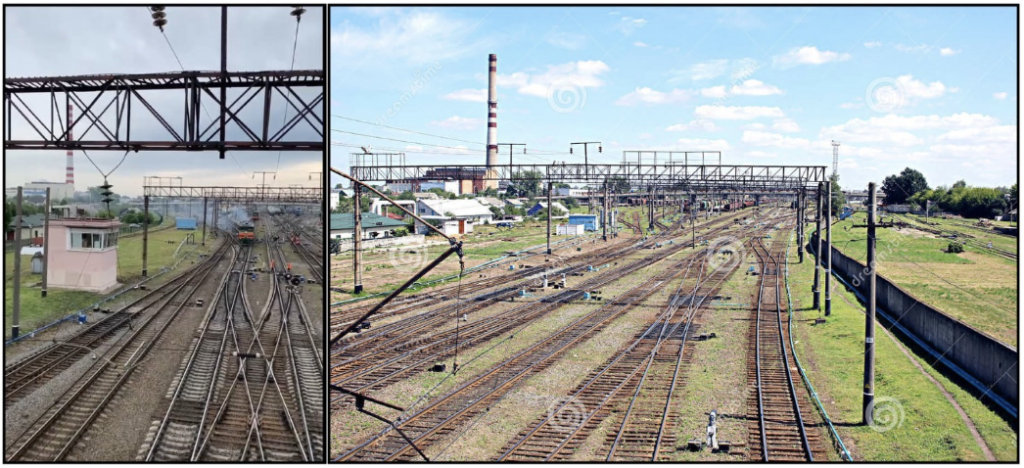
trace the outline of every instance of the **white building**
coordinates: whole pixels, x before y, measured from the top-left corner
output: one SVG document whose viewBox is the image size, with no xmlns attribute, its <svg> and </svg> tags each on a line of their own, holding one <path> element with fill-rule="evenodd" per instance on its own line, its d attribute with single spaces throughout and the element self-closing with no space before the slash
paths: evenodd
<svg viewBox="0 0 1024 468">
<path fill-rule="evenodd" d="M 588 189 L 579 188 L 581 189 L 573 188 L 564 187 L 560 188 L 556 188 L 554 195 L 559 196 L 579 197 L 591 195 L 591 191 Z"/>
<path fill-rule="evenodd" d="M 65 199 L 70 199 L 74 197 L 74 187 L 72 184 L 42 181 L 34 181 L 23 185 L 23 197 L 37 197 L 44 198 L 46 188 L 50 188 L 51 200 L 55 202 Z M 5 194 L 10 200 L 17 196 L 17 188 L 5 188 Z"/>
<path fill-rule="evenodd" d="M 446 229 L 452 229 L 461 234 L 472 232 L 473 224 L 482 223 L 488 224 L 492 222 L 494 215 L 487 207 L 475 200 L 462 199 L 452 200 L 422 200 L 417 200 L 416 213 L 425 220 L 446 225 Z M 417 234 L 425 234 L 429 229 L 417 221 L 415 229 Z M 458 221 L 452 226 L 450 221 Z"/>
</svg>

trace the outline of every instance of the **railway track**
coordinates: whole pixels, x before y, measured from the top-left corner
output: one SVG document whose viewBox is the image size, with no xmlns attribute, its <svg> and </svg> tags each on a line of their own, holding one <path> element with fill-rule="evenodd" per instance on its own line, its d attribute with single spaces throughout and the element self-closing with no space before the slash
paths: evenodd
<svg viewBox="0 0 1024 468">
<path fill-rule="evenodd" d="M 214 270 L 214 266 L 224 257 L 229 249 L 223 246 L 215 254 L 206 267 L 194 270 L 183 285 L 160 302 L 150 306 L 157 309 L 135 321 L 130 328 L 132 332 L 119 340 L 114 349 L 106 353 L 95 366 L 79 379 L 56 402 L 10 445 L 6 453 L 6 461 L 61 461 L 76 448 L 79 441 L 125 384 L 135 369 L 149 357 L 149 351 L 162 339 L 164 332 L 190 301 L 193 294 Z"/>
<path fill-rule="evenodd" d="M 275 229 L 266 220 L 267 258 L 275 261 L 277 271 L 272 272 L 271 298 L 262 311 L 254 312 L 248 303 L 244 275 L 252 248 L 246 248 L 245 259 L 236 265 L 234 279 L 222 289 L 220 301 L 194 344 L 190 357 L 183 362 L 179 377 L 168 393 L 169 404 L 140 451 L 139 461 L 323 461 L 323 361 L 319 349 L 321 339 L 313 333 L 295 286 L 290 285 L 281 266 L 287 263 L 279 245 L 271 241 Z"/>
<path fill-rule="evenodd" d="M 561 399 L 559 404 L 529 426 L 505 446 L 498 461 L 567 461 L 605 420 L 610 420 L 613 429 L 608 431 L 598 456 L 606 461 L 657 461 L 667 449 L 676 447 L 673 429 L 678 426 L 679 415 L 670 408 L 675 391 L 683 384 L 692 355 L 692 346 L 686 346 L 699 325 L 708 298 L 714 296 L 740 264 L 730 262 L 723 268 L 710 269 L 709 260 L 722 252 L 705 249 L 691 256 L 677 291 L 669 297 L 662 314 L 628 345 L 590 373 L 572 392 Z M 691 270 L 694 282 L 688 285 Z"/>
<path fill-rule="evenodd" d="M 24 358 L 6 367 L 4 371 L 4 408 L 10 406 L 49 382 L 75 364 L 82 358 L 128 327 L 132 321 L 136 321 L 154 306 L 170 295 L 178 293 L 188 282 L 194 272 L 187 270 L 151 292 L 103 318 L 68 338 L 44 347 Z M 210 257 L 198 268 L 208 268 Z"/>
<path fill-rule="evenodd" d="M 917 229 L 923 230 L 940 235 L 951 235 L 955 236 L 957 241 L 982 251 L 990 252 L 1004 258 L 1016 261 L 1018 258 L 1018 253 L 994 247 L 989 247 L 985 242 L 978 240 L 975 236 L 959 231 L 937 226 L 927 225 L 923 222 L 904 215 L 903 220 Z"/>
<path fill-rule="evenodd" d="M 421 449 L 428 446 L 444 435 L 457 430 L 469 420 L 485 411 L 525 379 L 547 368 L 577 344 L 595 335 L 611 321 L 632 309 L 641 301 L 654 294 L 672 280 L 683 274 L 684 260 L 645 280 L 641 284 L 614 298 L 538 343 L 531 346 L 480 375 L 476 376 L 456 389 L 425 407 L 402 419 L 397 423 L 403 433 Z M 409 460 L 417 455 L 399 432 L 387 429 L 343 453 L 336 461 Z M 607 282 L 623 277 L 685 248 L 686 244 L 666 245 L 658 254 L 638 261 L 646 264 L 632 268 L 620 267 L 608 274 Z"/>
<path fill-rule="evenodd" d="M 641 259 L 619 267 L 611 273 L 598 274 L 568 289 L 546 298 L 540 303 L 527 303 L 490 317 L 478 319 L 464 325 L 457 332 L 445 326 L 455 314 L 451 307 L 444 307 L 375 329 L 369 333 L 357 335 L 349 342 L 342 342 L 332 355 L 331 383 L 353 390 L 362 391 L 380 388 L 423 371 L 433 363 L 454 355 L 457 346 L 464 348 L 498 337 L 548 314 L 570 301 L 582 297 L 583 292 L 595 289 L 650 264 L 650 259 Z M 518 293 L 520 287 L 512 287 L 467 300 L 458 313 L 469 313 L 492 305 L 500 298 L 512 298 Z M 610 247 L 605 253 L 608 262 L 635 251 L 635 247 Z M 342 410 L 352 403 L 351 397 L 343 396 L 332 400 L 332 405 Z M 686 247 L 686 244 L 676 244 L 671 250 L 662 253 L 661 258 Z M 585 270 L 583 265 L 562 270 L 570 273 Z M 443 330 L 431 334 L 436 329 Z"/>
<path fill-rule="evenodd" d="M 443 435 L 454 431 L 498 401 L 521 381 L 549 367 L 569 349 L 595 335 L 611 322 L 633 308 L 639 302 L 653 294 L 682 271 L 677 268 L 668 268 L 561 329 L 545 339 L 531 346 L 479 376 L 473 378 L 438 400 L 395 423 L 405 438 L 395 430 L 386 430 L 343 454 L 334 461 L 392 461 L 413 459 L 416 455 L 406 436 L 421 450 L 428 447 Z"/>
<path fill-rule="evenodd" d="M 805 391 L 794 383 L 787 340 L 789 331 L 783 328 L 782 319 L 785 299 L 781 292 L 782 276 L 781 262 L 785 259 L 784 242 L 773 242 L 771 247 L 765 245 L 763 237 L 759 237 L 751 244 L 761 266 L 756 312 L 750 328 L 748 363 L 748 380 L 752 385 L 748 408 L 749 456 L 764 461 L 825 461 L 824 445 L 820 435 L 803 417 L 811 414 Z M 788 230 L 775 237 L 786 238 Z"/>
</svg>

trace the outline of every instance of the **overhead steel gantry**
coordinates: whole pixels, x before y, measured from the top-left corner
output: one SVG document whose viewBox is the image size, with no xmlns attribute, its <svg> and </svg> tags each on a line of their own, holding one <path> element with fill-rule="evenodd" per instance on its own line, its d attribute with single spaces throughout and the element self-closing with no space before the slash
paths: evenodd
<svg viewBox="0 0 1024 468">
<path fill-rule="evenodd" d="M 466 180 L 478 179 L 489 180 L 531 180 L 533 174 L 539 174 L 541 182 L 554 183 L 579 183 L 623 180 L 634 186 L 683 187 L 694 190 L 713 189 L 737 189 L 787 191 L 812 187 L 819 181 L 825 180 L 826 166 L 743 165 L 711 165 L 626 163 L 618 164 L 578 164 L 557 163 L 553 164 L 521 164 L 505 165 L 489 168 L 485 165 L 440 166 L 436 165 L 388 165 L 351 166 L 352 176 L 361 181 L 395 181 L 437 179 Z"/>
<path fill-rule="evenodd" d="M 322 187 L 287 187 L 199 186 L 143 185 L 143 212 L 148 220 L 150 198 L 182 198 L 203 200 L 203 227 L 201 244 L 205 245 L 207 227 L 208 201 L 212 198 L 215 205 L 213 212 L 213 223 L 216 227 L 218 221 L 219 205 L 221 201 L 273 204 L 314 204 L 322 206 L 324 199 L 324 191 Z M 148 237 L 148 223 L 144 223 L 142 237 L 142 275 L 147 277 Z"/>
<path fill-rule="evenodd" d="M 323 110 L 325 75 L 323 70 L 238 72 L 218 71 L 187 71 L 167 73 L 118 74 L 18 78 L 4 78 L 4 148 L 10 150 L 42 150 L 65 149 L 140 151 L 191 151 L 218 150 L 223 160 L 225 151 L 323 151 Z M 179 105 L 160 110 L 155 103 L 166 107 L 167 92 L 160 95 L 161 102 L 157 102 L 154 95 L 167 90 L 181 90 Z M 154 139 L 151 127 L 140 133 L 139 126 L 143 119 L 157 121 L 161 137 Z M 272 122 L 271 109 L 289 108 L 289 118 L 283 123 Z M 246 138 L 228 140 L 226 134 L 230 125 L 239 128 Z M 28 126 L 31 130 L 20 129 L 19 133 L 33 135 L 29 139 L 15 133 L 15 124 Z M 66 110 L 73 106 L 78 110 L 69 123 Z M 242 90 L 229 100 L 225 92 L 229 89 Z M 46 95 L 46 101 L 36 98 L 30 103 L 25 100 L 30 96 Z M 318 136 L 308 140 L 294 137 L 303 134 Z M 313 93 L 299 91 L 305 88 L 313 89 Z M 70 138 L 72 127 L 75 139 Z"/>
</svg>

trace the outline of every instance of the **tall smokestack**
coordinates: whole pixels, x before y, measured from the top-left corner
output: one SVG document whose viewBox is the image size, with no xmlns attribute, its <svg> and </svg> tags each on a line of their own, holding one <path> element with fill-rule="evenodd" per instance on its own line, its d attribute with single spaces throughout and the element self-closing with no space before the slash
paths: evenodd
<svg viewBox="0 0 1024 468">
<path fill-rule="evenodd" d="M 497 189 L 498 185 L 497 176 L 498 157 L 497 140 L 497 118 L 496 65 L 497 61 L 496 54 L 489 54 L 489 60 L 488 89 L 488 114 L 486 176 L 484 183 L 484 187 Z"/>
<path fill-rule="evenodd" d="M 74 186 L 74 174 L 73 151 L 69 148 L 66 153 L 66 183 Z M 71 127 L 73 120 L 72 115 L 73 109 L 72 104 L 69 103 L 67 109 L 67 117 L 68 139 L 69 142 L 73 140 Z"/>
</svg>

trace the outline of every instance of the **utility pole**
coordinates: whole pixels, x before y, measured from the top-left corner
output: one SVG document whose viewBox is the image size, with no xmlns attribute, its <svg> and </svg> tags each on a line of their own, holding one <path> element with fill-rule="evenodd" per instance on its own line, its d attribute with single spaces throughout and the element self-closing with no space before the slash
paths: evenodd
<svg viewBox="0 0 1024 468">
<path fill-rule="evenodd" d="M 13 308 L 12 339 L 19 337 L 20 325 L 20 300 L 21 278 L 21 260 L 22 220 L 23 189 L 20 185 L 17 189 L 15 229 L 14 247 L 13 251 L 14 263 L 13 298 Z"/>
<path fill-rule="evenodd" d="M 868 184 L 869 190 L 868 194 L 870 205 L 868 209 L 867 246 L 868 290 L 867 300 L 868 304 L 866 316 L 865 343 L 865 358 L 863 408 L 863 421 L 865 425 L 873 425 L 874 387 L 874 360 L 875 356 L 874 343 L 874 337 L 876 306 L 876 230 L 875 219 L 876 209 L 875 182 Z"/>
<path fill-rule="evenodd" d="M 254 179 L 256 174 L 262 174 L 262 180 L 261 187 L 263 187 L 262 192 L 263 197 L 265 198 L 265 186 L 266 188 L 265 179 L 266 174 L 273 174 L 272 180 L 276 180 L 276 171 L 254 171 L 252 178 Z"/>
<path fill-rule="evenodd" d="M 816 224 L 815 239 L 816 237 L 815 264 L 813 287 L 813 308 L 821 312 L 820 295 L 820 279 L 822 251 L 822 231 L 823 199 L 823 182 L 819 182 L 818 187 L 817 194 L 816 215 L 815 220 Z"/>
<path fill-rule="evenodd" d="M 362 234 L 360 197 L 361 193 L 361 185 L 356 183 L 352 183 L 353 192 L 354 224 L 353 238 L 354 242 L 353 270 L 354 274 L 354 294 L 359 294 L 363 291 L 361 268 L 361 240 Z"/>
<path fill-rule="evenodd" d="M 547 192 L 547 255 L 552 255 L 551 240 L 552 214 L 552 199 L 553 183 L 548 181 Z"/>
<path fill-rule="evenodd" d="M 834 140 L 833 139 L 831 143 L 833 147 L 833 177 L 837 176 L 838 168 L 838 153 L 840 142 Z"/>
<path fill-rule="evenodd" d="M 513 176 L 513 146 L 523 146 L 523 154 L 526 154 L 526 143 L 497 143 L 496 147 L 497 146 L 509 146 L 509 153 L 510 157 L 509 162 L 509 181 L 510 183 Z"/>
<path fill-rule="evenodd" d="M 607 179 L 605 179 L 604 186 L 602 204 L 602 238 L 606 243 L 608 239 L 607 232 L 608 225 L 610 221 L 609 205 L 608 201 L 609 191 L 609 184 Z"/>
<path fill-rule="evenodd" d="M 208 211 L 207 209 L 208 197 L 203 197 L 203 223 L 202 240 L 201 245 L 205 246 L 205 242 L 207 227 L 207 215 Z"/>
<path fill-rule="evenodd" d="M 148 230 L 150 222 L 149 213 L 149 196 L 144 194 L 144 209 L 142 254 L 142 276 L 147 278 L 147 261 L 148 239 Z"/>
<path fill-rule="evenodd" d="M 51 206 L 51 190 L 48 186 L 46 189 L 46 197 L 44 209 L 44 229 L 43 252 L 41 297 L 45 298 L 47 295 L 48 270 L 49 250 L 49 225 Z"/>
<path fill-rule="evenodd" d="M 585 174 L 589 175 L 588 145 L 593 144 L 598 145 L 598 152 L 601 153 L 602 149 L 601 142 L 575 142 L 570 144 L 570 154 L 573 154 L 573 145 L 583 145 L 584 149 L 585 165 Z"/>
<path fill-rule="evenodd" d="M 826 260 L 827 264 L 825 274 L 825 316 L 831 316 L 831 286 L 832 264 L 832 194 L 833 180 L 828 181 L 828 189 L 827 193 L 828 199 L 826 202 L 826 244 L 825 248 L 826 252 Z"/>
<path fill-rule="evenodd" d="M 798 193 L 797 199 L 798 243 L 799 247 L 798 252 L 798 260 L 802 265 L 804 258 L 804 252 L 803 248 L 804 242 L 804 214 L 805 192 L 802 188 Z"/>
</svg>

